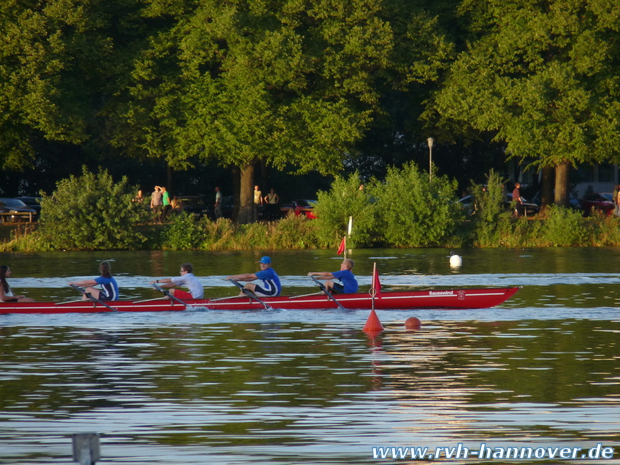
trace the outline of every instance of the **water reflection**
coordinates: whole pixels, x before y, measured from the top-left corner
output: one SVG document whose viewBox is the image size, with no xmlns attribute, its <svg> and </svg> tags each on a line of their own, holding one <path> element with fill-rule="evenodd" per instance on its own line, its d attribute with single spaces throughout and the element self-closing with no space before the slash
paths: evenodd
<svg viewBox="0 0 620 465">
<path fill-rule="evenodd" d="M 0 315 L 0 464 L 71 463 L 71 433 L 90 431 L 102 432 L 102 463 L 162 464 L 337 463 L 384 463 L 372 458 L 372 445 L 411 446 L 501 445 L 516 446 L 529 444 L 591 447 L 600 442 L 620 449 L 620 376 L 618 342 L 620 320 L 615 306 L 617 277 L 607 272 L 615 259 L 610 250 L 605 266 L 586 263 L 581 252 L 547 253 L 546 266 L 534 261 L 535 255 L 522 251 L 466 253 L 460 274 L 450 274 L 445 251 L 386 251 L 381 263 L 387 286 L 415 285 L 416 280 L 435 287 L 478 280 L 487 284 L 529 282 L 515 297 L 498 309 L 455 311 L 378 312 L 386 331 L 372 338 L 361 331 L 369 312 L 181 312 L 173 314 Z M 151 292 L 138 283 L 144 276 L 175 274 L 182 256 L 162 251 L 158 254 L 127 254 L 115 263 L 123 279 L 136 280 L 136 293 Z M 300 291 L 306 287 L 300 268 L 326 268 L 336 263 L 330 254 L 301 253 L 296 264 L 286 263 L 286 253 L 278 257 L 283 275 L 295 281 Z M 9 257 L 15 268 L 46 285 L 66 277 L 30 273 L 46 261 L 43 257 Z M 63 274 L 87 276 L 100 255 L 67 254 Z M 237 260 L 234 254 L 212 258 L 222 276 L 230 269 L 255 266 L 253 253 Z M 419 331 L 407 331 L 402 323 L 412 315 L 423 321 Z M 362 279 L 369 279 L 371 267 L 359 260 Z M 64 288 L 48 286 L 42 292 L 63 294 Z M 403 271 L 406 263 L 418 269 L 414 275 Z M 204 265 L 202 278 L 208 280 L 209 268 Z M 131 265 L 130 256 L 142 262 Z M 501 261 L 502 270 L 492 270 Z M 520 271 L 528 261 L 528 272 Z"/>
<path fill-rule="evenodd" d="M 48 458 L 61 459 L 48 442 L 59 444 L 61 435 L 87 428 L 105 432 L 105 449 L 123 463 L 139 450 L 130 463 L 194 463 L 223 454 L 235 454 L 239 463 L 254 461 L 254 453 L 268 457 L 294 455 L 301 458 L 282 463 L 312 463 L 319 449 L 333 459 L 343 454 L 358 463 L 366 461 L 369 441 L 380 444 L 417 441 L 438 445 L 443 441 L 568 441 L 618 441 L 620 379 L 617 366 L 617 340 L 620 324 L 577 320 L 543 321 L 481 323 L 434 321 L 415 333 L 392 327 L 375 339 L 342 325 L 317 326 L 298 323 L 282 323 L 106 329 L 76 329 L 69 327 L 2 327 L 0 440 L 14 448 L 0 452 L 0 463 L 23 463 L 22 433 L 34 441 Z"/>
</svg>

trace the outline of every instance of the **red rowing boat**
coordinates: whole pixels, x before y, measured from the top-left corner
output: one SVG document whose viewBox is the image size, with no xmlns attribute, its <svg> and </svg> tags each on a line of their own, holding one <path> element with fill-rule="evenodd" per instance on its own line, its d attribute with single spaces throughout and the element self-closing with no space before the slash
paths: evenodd
<svg viewBox="0 0 620 465">
<path fill-rule="evenodd" d="M 294 310 L 331 310 L 341 308 L 328 296 L 320 294 L 300 296 L 265 297 L 260 299 L 265 305 L 246 296 L 215 299 L 185 300 L 183 304 L 171 300 L 124 301 L 106 302 L 111 309 L 97 302 L 72 302 L 62 303 L 44 302 L 22 303 L 0 303 L 0 314 L 20 313 L 25 314 L 94 313 L 119 311 L 128 312 L 183 311 L 189 309 L 226 310 L 262 310 L 266 308 Z M 362 293 L 335 295 L 334 299 L 346 310 L 369 310 L 373 308 L 380 310 L 426 309 L 470 309 L 489 308 L 503 303 L 519 291 L 518 286 L 509 288 L 474 288 L 470 289 L 381 292 L 374 299 L 368 294 Z"/>
</svg>

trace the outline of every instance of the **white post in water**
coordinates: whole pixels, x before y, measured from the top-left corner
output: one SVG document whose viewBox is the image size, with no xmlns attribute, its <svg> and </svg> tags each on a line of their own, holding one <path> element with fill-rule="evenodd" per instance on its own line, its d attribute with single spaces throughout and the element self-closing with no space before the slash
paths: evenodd
<svg viewBox="0 0 620 465">
<path fill-rule="evenodd" d="M 79 433 L 77 434 L 73 434 L 73 460 L 79 462 L 80 465 L 94 465 L 100 458 L 99 433 Z"/>
<path fill-rule="evenodd" d="M 350 215 L 348 225 L 348 229 L 347 233 L 349 237 L 351 236 L 353 223 L 353 217 L 351 216 Z"/>
</svg>

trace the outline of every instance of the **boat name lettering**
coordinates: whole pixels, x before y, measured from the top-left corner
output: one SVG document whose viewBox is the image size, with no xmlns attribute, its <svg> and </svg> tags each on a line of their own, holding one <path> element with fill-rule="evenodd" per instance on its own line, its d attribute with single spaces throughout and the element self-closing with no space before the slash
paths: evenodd
<svg viewBox="0 0 620 465">
<path fill-rule="evenodd" d="M 429 291 L 429 295 L 432 296 L 453 295 L 454 295 L 454 291 Z"/>
</svg>

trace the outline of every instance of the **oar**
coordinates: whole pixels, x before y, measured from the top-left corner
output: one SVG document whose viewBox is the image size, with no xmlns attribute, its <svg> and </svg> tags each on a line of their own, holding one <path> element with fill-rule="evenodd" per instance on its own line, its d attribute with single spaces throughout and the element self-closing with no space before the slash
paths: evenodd
<svg viewBox="0 0 620 465">
<path fill-rule="evenodd" d="M 98 303 L 106 307 L 112 311 L 117 312 L 118 310 L 108 305 L 102 301 L 96 298 L 89 293 L 87 292 L 83 289 L 73 284 L 70 284 L 70 288 L 71 287 L 79 291 L 84 294 L 87 298 L 93 302 Z"/>
<path fill-rule="evenodd" d="M 78 300 L 74 300 L 63 302 L 58 302 L 54 304 L 56 305 L 63 305 L 82 302 L 84 301 L 81 299 Z"/>
<path fill-rule="evenodd" d="M 210 299 L 211 302 L 216 302 L 233 299 L 236 299 L 240 297 L 239 295 L 233 295 L 235 296 L 230 296 L 222 297 L 218 298 Z"/>
<path fill-rule="evenodd" d="M 311 278 L 328 297 L 337 304 L 339 308 L 343 310 L 348 310 L 340 304 L 333 296 L 329 290 L 325 287 L 326 286 L 313 276 L 310 276 Z"/>
<path fill-rule="evenodd" d="M 168 297 L 173 300 L 174 300 L 182 305 L 187 309 L 189 306 L 187 303 L 177 298 L 172 294 L 168 291 L 162 288 L 155 283 L 151 285 L 157 290 L 161 292 Z M 206 306 L 204 307 L 208 309 Z"/>
<path fill-rule="evenodd" d="M 143 300 L 133 301 L 133 303 L 141 303 L 155 301 L 162 300 L 166 300 L 166 297 L 160 297 L 156 298 L 146 299 Z"/>
<path fill-rule="evenodd" d="M 324 293 L 322 292 L 317 292 L 313 293 L 310 293 L 301 295 L 291 296 L 288 298 L 293 299 L 294 299 L 311 296 L 317 295 L 321 295 Z"/>
<path fill-rule="evenodd" d="M 232 279 L 230 279 L 231 282 L 241 289 L 243 293 L 247 295 L 250 299 L 254 300 L 263 305 L 266 310 L 273 310 L 273 308 L 259 298 L 253 293 L 238 282 Z"/>
</svg>

